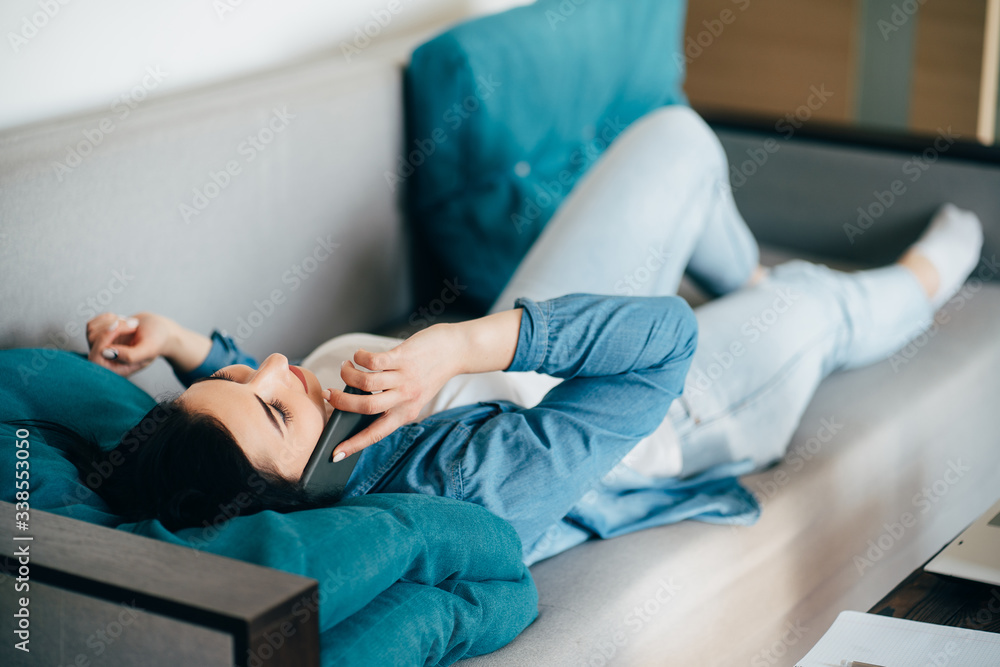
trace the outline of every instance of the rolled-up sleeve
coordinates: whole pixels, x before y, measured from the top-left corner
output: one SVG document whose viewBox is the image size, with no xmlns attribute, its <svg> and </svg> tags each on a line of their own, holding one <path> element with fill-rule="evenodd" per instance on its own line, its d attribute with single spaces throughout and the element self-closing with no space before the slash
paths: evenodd
<svg viewBox="0 0 1000 667">
<path fill-rule="evenodd" d="M 187 387 L 200 378 L 206 377 L 227 366 L 238 364 L 246 365 L 256 369 L 259 363 L 252 357 L 239 348 L 233 339 L 214 330 L 211 336 L 212 346 L 207 356 L 199 366 L 191 371 L 186 373 L 175 371 L 175 375 L 182 384 Z"/>
<path fill-rule="evenodd" d="M 682 298 L 674 296 L 652 297 L 616 297 L 573 294 L 538 303 L 526 298 L 517 299 L 516 306 L 522 308 L 521 328 L 514 358 L 508 371 L 534 371 L 562 378 L 613 376 L 628 373 L 640 373 L 647 377 L 664 376 L 677 379 L 678 364 L 683 366 L 682 381 L 695 350 L 697 338 L 697 321 L 691 309 Z"/>
</svg>

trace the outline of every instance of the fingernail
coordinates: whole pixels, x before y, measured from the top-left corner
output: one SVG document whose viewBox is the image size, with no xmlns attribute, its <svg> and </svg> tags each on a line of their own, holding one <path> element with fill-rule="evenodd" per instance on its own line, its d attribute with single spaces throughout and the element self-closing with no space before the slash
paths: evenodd
<svg viewBox="0 0 1000 667">
<path fill-rule="evenodd" d="M 118 353 L 115 349 L 107 348 L 102 351 L 102 355 L 105 359 L 112 360 L 117 359 Z"/>
<path fill-rule="evenodd" d="M 120 323 L 120 320 L 117 320 L 111 324 L 108 328 L 107 330 L 109 331 L 113 331 L 117 329 Z"/>
<path fill-rule="evenodd" d="M 344 452 L 339 452 L 335 454 L 333 458 L 333 462 L 338 462 L 344 459 L 346 456 Z"/>
<path fill-rule="evenodd" d="M 137 318 L 130 318 L 126 320 L 125 324 L 130 328 L 134 328 L 138 326 L 139 322 Z"/>
<path fill-rule="evenodd" d="M 328 389 L 324 389 L 321 394 L 324 399 L 329 401 L 329 400 L 331 396 L 331 391 Z"/>
</svg>

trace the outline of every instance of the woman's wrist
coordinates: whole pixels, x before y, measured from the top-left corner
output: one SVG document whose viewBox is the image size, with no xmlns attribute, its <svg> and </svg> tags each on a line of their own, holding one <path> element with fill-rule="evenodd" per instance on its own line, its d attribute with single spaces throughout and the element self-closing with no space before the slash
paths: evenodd
<svg viewBox="0 0 1000 667">
<path fill-rule="evenodd" d="M 197 368 L 207 357 L 212 346 L 211 339 L 203 335 L 185 328 L 171 320 L 165 318 L 169 331 L 162 355 L 176 371 L 187 373 Z"/>
<path fill-rule="evenodd" d="M 480 373 L 506 370 L 512 363 L 517 346 L 523 309 L 517 308 L 449 326 L 455 327 L 456 345 L 457 352 L 454 356 L 457 363 L 458 373 Z"/>
</svg>

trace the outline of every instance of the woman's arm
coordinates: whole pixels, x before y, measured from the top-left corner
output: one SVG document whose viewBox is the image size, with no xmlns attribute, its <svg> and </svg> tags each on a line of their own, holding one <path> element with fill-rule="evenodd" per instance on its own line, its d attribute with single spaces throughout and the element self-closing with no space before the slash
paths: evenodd
<svg viewBox="0 0 1000 667">
<path fill-rule="evenodd" d="M 127 318 L 111 313 L 104 313 L 92 319 L 87 326 L 87 337 L 90 348 L 88 359 L 120 375 L 127 376 L 143 368 L 160 356 L 166 359 L 178 377 L 186 385 L 201 376 L 210 374 L 219 368 L 235 363 L 247 363 L 256 366 L 256 362 L 238 349 L 233 342 L 216 334 L 211 338 L 185 328 L 165 316 L 144 312 Z"/>
<path fill-rule="evenodd" d="M 416 419 L 421 410 L 441 389 L 448 380 L 460 374 L 506 370 L 513 360 L 519 338 L 522 312 L 519 308 L 460 323 L 434 325 L 415 334 L 393 349 L 379 354 L 360 350 L 354 356 L 355 363 L 376 372 L 364 372 L 346 361 L 340 373 L 346 384 L 370 392 L 381 392 L 370 396 L 350 394 L 328 390 L 329 402 L 337 409 L 365 414 L 384 413 L 367 428 L 337 447 L 335 457 L 342 453 L 347 456 L 357 452 L 387 436 L 401 426 Z"/>
</svg>

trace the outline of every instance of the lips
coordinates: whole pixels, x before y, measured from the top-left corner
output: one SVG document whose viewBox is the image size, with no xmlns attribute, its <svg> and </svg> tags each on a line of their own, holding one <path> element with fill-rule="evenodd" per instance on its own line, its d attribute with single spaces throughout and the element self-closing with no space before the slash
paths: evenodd
<svg viewBox="0 0 1000 667">
<path fill-rule="evenodd" d="M 301 382 L 307 394 L 309 393 L 309 389 L 306 378 L 301 370 L 297 366 L 289 365 L 289 369 Z"/>
</svg>

